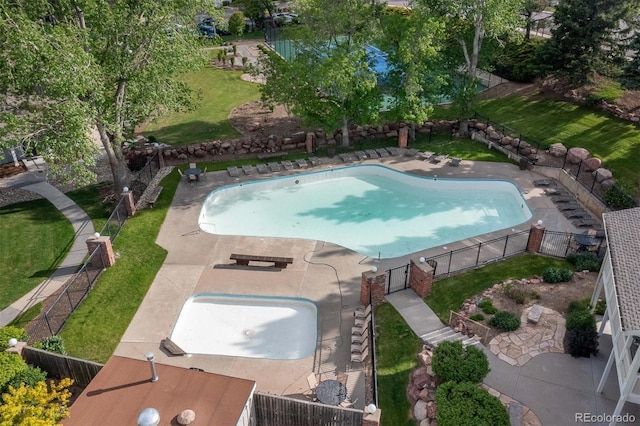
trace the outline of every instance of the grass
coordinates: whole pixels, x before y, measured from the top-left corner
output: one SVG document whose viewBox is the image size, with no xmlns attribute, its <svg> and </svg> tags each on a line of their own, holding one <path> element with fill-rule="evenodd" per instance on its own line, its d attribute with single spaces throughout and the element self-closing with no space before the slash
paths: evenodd
<svg viewBox="0 0 640 426">
<path fill-rule="evenodd" d="M 111 213 L 112 205 L 104 203 L 102 201 L 101 189 L 103 188 L 104 184 L 99 184 L 68 192 L 65 194 L 75 202 L 79 207 L 83 209 L 92 220 L 95 230 L 99 232 L 105 224 Z"/>
<path fill-rule="evenodd" d="M 406 389 L 409 382 L 409 376 L 418 365 L 417 360 L 417 354 L 420 349 L 421 342 L 397 311 L 390 304 L 386 303 L 378 307 L 375 312 L 376 330 L 377 335 L 376 346 L 379 398 L 379 404 L 382 409 L 381 423 L 387 425 L 412 426 L 416 423 L 410 418 L 410 405 L 406 395 Z"/>
<path fill-rule="evenodd" d="M 425 302 L 430 306 L 443 323 L 447 323 L 449 318 L 449 311 L 459 309 L 464 300 L 477 295 L 494 284 L 502 282 L 508 279 L 518 279 L 542 274 L 543 270 L 550 266 L 566 269 L 572 269 L 571 265 L 565 260 L 536 255 L 527 254 L 487 265 L 473 271 L 453 276 L 435 282 L 431 294 L 425 298 Z"/>
<path fill-rule="evenodd" d="M 236 107 L 250 101 L 260 99 L 258 85 L 240 79 L 242 72 L 238 71 L 226 71 L 207 66 L 197 72 L 186 75 L 184 80 L 195 94 L 193 110 L 165 115 L 145 127 L 142 133 L 146 136 L 155 136 L 159 142 L 175 145 L 185 145 L 210 140 L 234 138 L 241 135 L 229 123 L 228 118 L 231 111 Z"/>
<path fill-rule="evenodd" d="M 78 309 L 69 319 L 61 334 L 68 352 L 73 356 L 104 363 L 112 354 L 142 301 L 166 256 L 166 250 L 151 242 L 155 240 L 169 207 L 179 180 L 178 173 L 173 173 L 163 179 L 161 184 L 165 188 L 160 195 L 154 209 L 146 209 L 138 212 L 128 220 L 114 244 L 114 251 L 120 255 L 115 265 L 104 272 L 99 279 L 98 283 Z"/>
<path fill-rule="evenodd" d="M 524 135 L 525 140 L 538 141 L 545 145 L 560 142 L 569 147 L 585 147 L 592 155 L 602 159 L 605 167 L 611 170 L 617 181 L 625 187 L 632 189 L 638 194 L 640 185 L 640 170 L 635 163 L 640 156 L 640 129 L 633 123 L 613 117 L 607 113 L 561 101 L 545 100 L 538 101 L 525 99 L 521 97 L 508 97 L 480 102 L 479 108 L 480 113 L 501 124 L 511 127 Z"/>
<path fill-rule="evenodd" d="M 50 276 L 66 256 L 74 241 L 74 229 L 62 213 L 55 208 L 48 200 L 42 199 L 10 205 L 0 208 L 0 259 L 0 275 L 2 284 L 0 288 L 0 310 L 5 308 L 29 292 Z"/>
</svg>

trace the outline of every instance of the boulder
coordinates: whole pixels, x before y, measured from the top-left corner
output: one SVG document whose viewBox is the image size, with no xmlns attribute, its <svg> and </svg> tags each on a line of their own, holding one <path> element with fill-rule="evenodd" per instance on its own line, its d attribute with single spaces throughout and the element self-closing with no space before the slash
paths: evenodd
<svg viewBox="0 0 640 426">
<path fill-rule="evenodd" d="M 475 124 L 475 129 L 482 131 L 482 130 L 486 130 L 487 126 L 485 123 L 483 123 L 479 122 Z"/>
<path fill-rule="evenodd" d="M 429 401 L 427 404 L 427 417 L 431 419 L 437 418 L 436 417 L 436 404 L 433 402 L 435 401 Z"/>
<path fill-rule="evenodd" d="M 421 421 L 427 418 L 427 403 L 426 401 L 418 400 L 414 406 L 413 413 L 414 418 L 418 421 Z"/>
<path fill-rule="evenodd" d="M 549 150 L 549 154 L 555 157 L 564 157 L 567 153 L 567 148 L 561 143 L 555 143 L 550 146 Z"/>
<path fill-rule="evenodd" d="M 490 131 L 492 132 L 488 132 L 488 136 L 490 140 L 497 141 L 501 140 L 500 134 L 499 133 L 495 131 Z"/>
<path fill-rule="evenodd" d="M 568 150 L 567 155 L 567 162 L 571 164 L 578 164 L 590 157 L 590 153 L 587 149 L 579 147 L 573 147 Z"/>
<path fill-rule="evenodd" d="M 512 144 L 514 139 L 512 137 L 508 136 L 505 136 L 501 138 L 500 143 L 502 145 L 510 145 Z"/>
<path fill-rule="evenodd" d="M 194 153 L 194 156 L 198 158 L 203 158 L 207 156 L 207 152 L 205 150 L 201 149 L 196 149 Z"/>
<path fill-rule="evenodd" d="M 603 168 L 599 168 L 592 173 L 596 180 L 601 183 L 602 182 L 613 177 L 611 172 L 607 169 Z"/>
<path fill-rule="evenodd" d="M 183 411 L 177 416 L 176 421 L 181 425 L 188 425 L 195 421 L 196 416 L 194 411 L 189 409 Z"/>
<path fill-rule="evenodd" d="M 602 161 L 598 158 L 594 157 L 590 157 L 583 161 L 582 165 L 585 171 L 591 172 L 601 168 L 602 164 Z"/>
<path fill-rule="evenodd" d="M 602 190 L 605 191 L 609 189 L 615 185 L 615 179 L 611 178 L 613 179 L 607 179 L 601 182 L 600 183 Z"/>
</svg>

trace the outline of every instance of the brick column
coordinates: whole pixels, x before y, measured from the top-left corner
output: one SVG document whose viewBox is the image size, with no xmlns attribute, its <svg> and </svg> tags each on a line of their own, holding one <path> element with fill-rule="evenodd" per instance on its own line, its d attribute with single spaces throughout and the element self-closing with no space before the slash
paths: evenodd
<svg viewBox="0 0 640 426">
<path fill-rule="evenodd" d="M 127 192 L 123 191 L 121 195 L 122 198 L 124 203 L 127 214 L 127 217 L 130 217 L 134 215 L 136 211 L 135 206 L 135 202 L 133 197 L 133 193 L 127 188 Z"/>
<path fill-rule="evenodd" d="M 425 262 L 423 257 L 421 257 L 416 259 L 412 258 L 410 260 L 409 285 L 420 298 L 424 298 L 430 294 L 432 288 L 434 273 L 435 272 L 432 266 Z M 423 259 L 423 262 L 419 261 Z"/>
<path fill-rule="evenodd" d="M 399 130 L 399 132 L 398 147 L 402 148 L 406 148 L 407 147 L 408 135 L 408 130 L 405 126 Z"/>
<path fill-rule="evenodd" d="M 526 248 L 527 252 L 535 253 L 539 252 L 545 232 L 545 228 L 540 224 L 535 224 L 531 226 L 528 240 Z"/>
<path fill-rule="evenodd" d="M 309 154 L 313 153 L 313 141 L 315 136 L 314 133 L 310 132 L 306 134 L 306 139 L 305 143 L 306 145 L 306 150 Z"/>
<path fill-rule="evenodd" d="M 371 291 L 372 297 L 374 307 L 376 307 L 383 303 L 385 296 L 385 287 L 387 279 L 386 273 L 382 273 L 370 271 L 362 272 L 360 301 L 363 305 L 368 306 L 370 298 L 369 295 Z"/>
<path fill-rule="evenodd" d="M 381 424 L 381 411 L 378 407 L 374 413 L 370 413 L 366 411 L 365 407 L 365 412 L 362 421 L 361 425 L 364 426 L 380 426 Z"/>
<path fill-rule="evenodd" d="M 111 242 L 110 237 L 106 236 L 100 236 L 96 233 L 97 237 L 92 237 L 86 240 L 87 247 L 90 255 L 99 245 L 101 248 L 100 253 L 102 260 L 99 260 L 97 256 L 92 260 L 92 265 L 96 267 L 103 267 L 101 266 L 110 267 L 115 264 L 115 258 Z"/>
</svg>

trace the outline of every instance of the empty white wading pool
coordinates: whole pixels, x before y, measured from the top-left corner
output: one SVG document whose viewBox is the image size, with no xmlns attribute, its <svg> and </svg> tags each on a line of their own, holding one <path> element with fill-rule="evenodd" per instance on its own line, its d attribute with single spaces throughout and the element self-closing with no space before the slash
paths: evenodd
<svg viewBox="0 0 640 426">
<path fill-rule="evenodd" d="M 186 352 L 192 354 L 204 354 L 280 360 L 288 360 L 301 359 L 311 355 L 315 351 L 317 338 L 317 304 L 307 299 L 297 298 L 234 295 L 220 294 L 195 294 L 187 299 L 182 308 L 171 335 L 170 339 Z"/>
</svg>

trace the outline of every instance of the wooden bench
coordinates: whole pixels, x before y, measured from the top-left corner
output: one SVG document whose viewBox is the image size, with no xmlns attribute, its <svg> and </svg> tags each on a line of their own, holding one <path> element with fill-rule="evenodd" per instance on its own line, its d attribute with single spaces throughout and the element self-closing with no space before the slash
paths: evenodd
<svg viewBox="0 0 640 426">
<path fill-rule="evenodd" d="M 163 189 L 163 187 L 159 185 L 152 191 L 152 192 L 149 196 L 148 200 L 148 204 L 153 208 L 155 205 L 159 196 Z"/>
<path fill-rule="evenodd" d="M 286 268 L 288 264 L 293 264 L 293 258 L 285 257 L 262 256 L 256 255 L 231 254 L 230 259 L 235 260 L 237 265 L 248 266 L 250 261 L 263 262 L 270 262 L 274 263 L 274 266 L 278 268 Z"/>
</svg>

